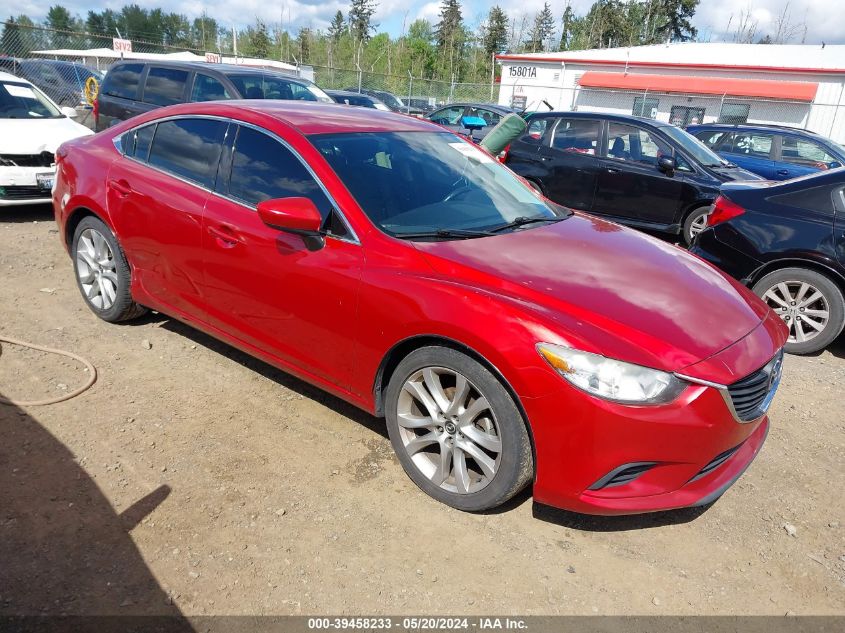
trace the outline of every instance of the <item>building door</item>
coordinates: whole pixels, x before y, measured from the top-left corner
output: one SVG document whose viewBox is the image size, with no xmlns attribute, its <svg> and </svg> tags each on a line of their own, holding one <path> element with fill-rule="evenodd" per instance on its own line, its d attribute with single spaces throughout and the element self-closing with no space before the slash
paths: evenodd
<svg viewBox="0 0 845 633">
<path fill-rule="evenodd" d="M 669 123 L 682 128 L 690 125 L 703 123 L 705 109 L 699 107 L 677 106 L 671 106 Z"/>
</svg>

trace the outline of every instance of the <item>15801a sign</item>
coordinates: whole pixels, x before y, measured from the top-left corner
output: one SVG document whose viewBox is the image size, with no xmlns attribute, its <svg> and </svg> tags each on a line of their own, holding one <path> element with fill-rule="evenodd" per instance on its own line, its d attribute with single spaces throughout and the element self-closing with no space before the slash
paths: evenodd
<svg viewBox="0 0 845 633">
<path fill-rule="evenodd" d="M 537 68 L 530 66 L 509 66 L 509 76 L 512 77 L 537 78 Z"/>
</svg>

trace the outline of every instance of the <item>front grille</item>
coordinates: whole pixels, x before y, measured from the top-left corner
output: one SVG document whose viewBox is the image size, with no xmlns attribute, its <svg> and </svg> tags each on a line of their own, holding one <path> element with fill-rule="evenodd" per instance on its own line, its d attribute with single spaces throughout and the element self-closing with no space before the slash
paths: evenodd
<svg viewBox="0 0 845 633">
<path fill-rule="evenodd" d="M 616 468 L 604 476 L 592 485 L 589 489 L 594 490 L 624 485 L 632 481 L 655 466 L 657 462 L 634 462 Z"/>
<path fill-rule="evenodd" d="M 55 159 L 53 153 L 45 151 L 38 154 L 0 154 L 0 165 L 24 167 L 50 167 L 55 163 Z"/>
<path fill-rule="evenodd" d="M 11 185 L 7 186 L 0 186 L 0 199 L 13 200 L 43 199 L 50 197 L 51 193 L 49 189 L 45 189 L 34 185 L 28 186 Z"/>
<path fill-rule="evenodd" d="M 735 383 L 728 386 L 727 390 L 736 416 L 740 421 L 747 422 L 758 418 L 766 412 L 779 383 L 782 367 L 783 353 L 781 350 L 766 366 Z"/>
<path fill-rule="evenodd" d="M 705 476 L 716 469 L 723 464 L 738 451 L 742 444 L 721 453 L 718 455 L 700 470 L 690 481 L 691 482 L 695 481 Z"/>
</svg>

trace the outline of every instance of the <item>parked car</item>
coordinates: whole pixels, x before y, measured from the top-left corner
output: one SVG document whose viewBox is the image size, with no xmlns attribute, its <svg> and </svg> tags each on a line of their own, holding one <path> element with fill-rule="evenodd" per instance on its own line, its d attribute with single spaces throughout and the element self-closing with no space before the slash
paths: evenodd
<svg viewBox="0 0 845 633">
<path fill-rule="evenodd" d="M 118 122 L 159 107 L 180 103 L 235 99 L 297 100 L 333 103 L 332 98 L 310 81 L 267 69 L 224 64 L 210 64 L 202 62 L 148 62 L 132 60 L 114 63 L 104 80 L 94 107 L 96 131 L 103 130 Z"/>
<path fill-rule="evenodd" d="M 265 101 L 254 105 L 215 103 L 181 105 L 146 113 L 86 140 L 62 145 L 54 203 L 60 236 L 70 253 L 82 298 L 97 316 L 112 323 L 134 318 L 149 308 L 174 316 L 385 419 L 392 444 L 409 477 L 432 497 L 461 510 L 478 511 L 501 505 L 533 479 L 536 501 L 579 511 L 603 514 L 634 513 L 711 503 L 738 478 L 762 446 L 768 427 L 766 412 L 777 388 L 787 327 L 759 298 L 702 260 L 640 233 L 553 205 L 480 148 L 427 121 L 380 111 L 331 106 Z"/>
<path fill-rule="evenodd" d="M 334 90 L 327 90 L 326 92 L 335 102 L 348 105 L 377 109 L 387 111 L 391 110 L 385 104 L 375 97 L 360 93 L 348 91 Z"/>
<path fill-rule="evenodd" d="M 651 119 L 632 116 L 582 112 L 549 112 L 529 115 L 526 133 L 510 145 L 505 160 L 509 167 L 527 179 L 542 193 L 559 204 L 607 217 L 624 225 L 681 235 L 688 244 L 706 225 L 706 217 L 722 183 L 731 180 L 760 180 L 757 176 L 724 161 L 695 138 L 677 127 Z"/>
<path fill-rule="evenodd" d="M 406 112 L 406 108 L 400 99 L 397 96 L 387 91 L 365 88 L 349 87 L 344 90 L 350 92 L 354 92 L 371 96 L 377 98 L 388 107 L 391 111 L 398 112 Z"/>
<path fill-rule="evenodd" d="M 768 180 L 784 180 L 845 165 L 845 148 L 825 137 L 803 129 L 772 125 L 742 125 L 708 124 L 689 126 L 686 130 L 725 159 Z"/>
<path fill-rule="evenodd" d="M 434 97 L 416 97 L 408 98 L 406 97 L 401 99 L 403 106 L 403 112 L 416 116 L 424 116 L 435 110 L 436 106 Z"/>
<path fill-rule="evenodd" d="M 837 169 L 779 183 L 729 183 L 724 185 L 709 220 L 709 227 L 699 235 L 692 250 L 753 289 L 790 328 L 786 351 L 795 354 L 812 353 L 825 348 L 841 333 L 845 323 L 845 171 Z"/>
<path fill-rule="evenodd" d="M 34 85 L 24 79 L 0 71 L 0 207 L 8 206 L 50 202 L 50 192 L 55 178 L 55 162 L 54 153 L 58 146 L 65 141 L 93 133 L 72 120 L 77 114 L 71 107 L 59 107 Z"/>
<path fill-rule="evenodd" d="M 509 107 L 487 104 L 463 103 L 454 103 L 438 109 L 425 116 L 427 119 L 460 134 L 470 136 L 476 140 L 481 140 L 504 116 L 515 111 Z M 466 117 L 478 121 L 477 126 L 483 122 L 483 126 L 468 128 L 464 124 Z"/>
<path fill-rule="evenodd" d="M 63 61 L 32 59 L 24 59 L 19 61 L 15 74 L 28 80 L 44 92 L 57 104 L 74 107 L 87 105 L 85 94 L 85 84 L 90 77 L 94 77 L 99 83 L 103 78 L 102 74 L 83 65 L 78 63 Z"/>
</svg>

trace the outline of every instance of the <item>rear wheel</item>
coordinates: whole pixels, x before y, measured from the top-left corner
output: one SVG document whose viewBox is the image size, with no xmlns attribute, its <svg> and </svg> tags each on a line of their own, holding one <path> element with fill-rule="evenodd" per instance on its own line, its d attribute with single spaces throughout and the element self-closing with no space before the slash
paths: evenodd
<svg viewBox="0 0 845 633">
<path fill-rule="evenodd" d="M 714 208 L 710 206 L 695 208 L 687 217 L 683 226 L 683 236 L 687 245 L 691 245 L 696 236 L 707 227 L 708 218 Z"/>
<path fill-rule="evenodd" d="M 467 511 L 483 511 L 500 505 L 524 488 L 533 476 L 533 462 L 527 430 L 519 410 L 507 390 L 491 372 L 469 356 L 452 349 L 441 347 L 425 347 L 410 353 L 398 366 L 391 377 L 386 393 L 386 414 L 388 431 L 392 445 L 405 471 L 422 490 L 434 498 L 455 508 Z"/>
<path fill-rule="evenodd" d="M 785 268 L 766 275 L 753 286 L 753 291 L 765 301 L 784 321 L 789 328 L 789 338 L 785 348 L 788 353 L 797 354 L 807 354 L 823 349 L 837 338 L 845 325 L 845 300 L 839 287 L 827 277 L 813 270 L 798 268 Z"/>
<path fill-rule="evenodd" d="M 75 230 L 72 245 L 72 253 L 78 287 L 87 305 L 97 316 L 106 321 L 115 322 L 123 321 L 138 317 L 146 312 L 146 308 L 135 303 L 130 295 L 131 270 L 116 238 L 107 225 L 97 217 L 90 216 L 82 219 Z"/>
</svg>

